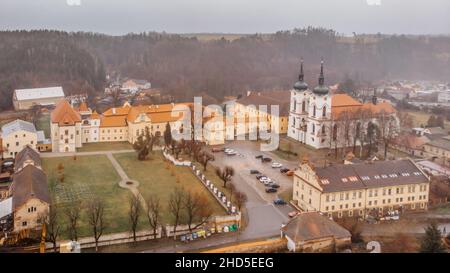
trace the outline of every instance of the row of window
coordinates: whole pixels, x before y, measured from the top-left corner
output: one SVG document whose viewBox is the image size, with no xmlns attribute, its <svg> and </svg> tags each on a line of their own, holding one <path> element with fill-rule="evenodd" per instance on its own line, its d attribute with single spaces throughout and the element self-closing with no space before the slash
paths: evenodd
<svg viewBox="0 0 450 273">
<path fill-rule="evenodd" d="M 16 142 L 15 145 L 17 147 L 21 146 L 20 145 L 20 142 Z M 6 143 L 6 147 L 9 148 L 10 146 L 10 144 L 8 143 Z M 30 144 L 33 145 L 34 143 L 33 139 L 31 142 L 30 140 Z"/>
</svg>

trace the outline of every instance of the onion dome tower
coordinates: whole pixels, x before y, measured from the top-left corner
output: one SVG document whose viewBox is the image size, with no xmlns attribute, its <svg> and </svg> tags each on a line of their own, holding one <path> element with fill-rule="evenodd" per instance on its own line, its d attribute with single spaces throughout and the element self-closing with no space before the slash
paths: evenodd
<svg viewBox="0 0 450 273">
<path fill-rule="evenodd" d="M 299 77 L 298 81 L 294 84 L 294 89 L 298 91 L 306 91 L 308 88 L 308 86 L 306 82 L 304 82 L 304 78 L 303 63 L 303 59 L 301 59 L 301 65 Z"/>
<path fill-rule="evenodd" d="M 329 92 L 329 88 L 325 85 L 324 70 L 324 62 L 322 58 L 321 65 L 321 70 L 319 79 L 318 83 L 320 84 L 313 89 L 313 93 L 319 95 L 327 95 Z"/>
</svg>

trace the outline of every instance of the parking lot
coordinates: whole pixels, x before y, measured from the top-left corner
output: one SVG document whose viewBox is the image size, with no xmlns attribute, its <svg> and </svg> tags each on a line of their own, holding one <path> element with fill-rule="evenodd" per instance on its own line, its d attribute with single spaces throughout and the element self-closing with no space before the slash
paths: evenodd
<svg viewBox="0 0 450 273">
<path fill-rule="evenodd" d="M 246 193 L 248 197 L 248 201 L 246 205 L 249 218 L 249 224 L 244 232 L 242 236 L 247 239 L 256 238 L 264 236 L 275 235 L 279 232 L 282 223 L 286 223 L 289 220 L 288 213 L 294 210 L 290 205 L 276 206 L 273 204 L 273 200 L 278 197 L 278 194 L 292 188 L 292 178 L 280 173 L 280 168 L 271 168 L 272 163 L 262 163 L 260 159 L 255 159 L 256 156 L 261 155 L 272 158 L 273 162 L 279 162 L 285 167 L 292 169 L 296 168 L 296 164 L 281 159 L 269 152 L 260 152 L 259 144 L 255 142 L 245 141 L 235 141 L 226 145 L 216 147 L 221 148 L 226 147 L 234 150 L 238 154 L 231 156 L 227 155 L 223 152 L 214 153 L 215 160 L 212 164 L 220 167 L 229 166 L 233 167 L 235 171 L 235 175 L 232 180 L 237 189 Z M 257 170 L 276 182 L 280 187 L 278 193 L 266 193 L 264 184 L 257 180 L 255 174 L 250 174 L 250 170 Z M 271 218 L 271 222 L 266 220 Z"/>
</svg>

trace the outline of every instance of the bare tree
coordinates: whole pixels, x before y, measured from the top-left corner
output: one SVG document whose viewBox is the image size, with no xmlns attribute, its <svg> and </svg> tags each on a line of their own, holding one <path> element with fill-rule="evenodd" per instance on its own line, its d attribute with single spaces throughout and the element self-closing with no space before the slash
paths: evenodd
<svg viewBox="0 0 450 273">
<path fill-rule="evenodd" d="M 54 204 L 50 206 L 49 211 L 47 214 L 42 217 L 43 219 L 43 223 L 45 224 L 46 234 L 46 239 L 47 241 L 52 243 L 54 252 L 58 251 L 57 250 L 56 243 L 60 233 L 61 226 L 59 222 L 59 217 L 58 210 L 59 212 L 58 206 Z"/>
<path fill-rule="evenodd" d="M 77 241 L 78 239 L 78 221 L 80 217 L 81 207 L 81 203 L 79 202 L 73 202 L 64 209 L 64 214 L 66 215 L 68 222 L 68 228 L 67 226 L 70 235 L 70 239 L 73 241 Z"/>
<path fill-rule="evenodd" d="M 395 126 L 395 118 L 384 111 L 382 111 L 379 116 L 378 118 L 378 122 L 380 127 L 380 133 L 379 137 L 383 143 L 384 145 L 384 159 L 387 160 L 387 154 L 390 143 L 392 142 L 396 135 Z"/>
<path fill-rule="evenodd" d="M 133 234 L 133 239 L 135 243 L 136 241 L 136 233 L 140 216 L 141 210 L 140 199 L 138 195 L 133 194 L 130 198 L 129 203 L 129 214 L 130 228 Z"/>
<path fill-rule="evenodd" d="M 180 222 L 184 205 L 184 201 L 185 195 L 183 190 L 179 188 L 175 188 L 173 192 L 171 193 L 169 201 L 169 210 L 173 218 L 173 222 L 174 228 L 173 230 L 174 234 L 174 240 L 176 237 L 176 229 Z"/>
<path fill-rule="evenodd" d="M 98 250 L 98 242 L 103 233 L 105 228 L 104 215 L 104 204 L 101 200 L 97 198 L 93 198 L 89 203 L 87 207 L 88 221 L 90 226 L 91 226 L 95 242 L 95 248 L 97 252 Z"/>
<path fill-rule="evenodd" d="M 147 209 L 147 217 L 149 224 L 153 230 L 153 234 L 155 238 L 156 237 L 157 231 L 157 229 L 160 224 L 161 209 L 161 205 L 160 198 L 155 195 L 151 195 L 146 199 Z"/>
<path fill-rule="evenodd" d="M 234 176 L 235 172 L 233 168 L 229 166 L 226 166 L 223 170 L 219 168 L 216 168 L 216 173 L 219 178 L 224 182 L 223 187 L 226 188 L 226 186 L 227 182 L 231 181 L 232 176 Z"/>
<path fill-rule="evenodd" d="M 237 206 L 240 211 L 243 206 L 244 206 L 248 199 L 247 195 L 243 192 L 238 191 L 238 192 L 235 193 L 235 201 Z"/>
<path fill-rule="evenodd" d="M 200 153 L 198 157 L 198 162 L 204 167 L 204 171 L 208 170 L 207 169 L 207 166 L 208 162 L 214 160 L 214 156 L 211 154 L 204 151 Z"/>
<path fill-rule="evenodd" d="M 184 208 L 186 215 L 188 227 L 191 233 L 193 229 L 194 229 L 204 224 L 212 216 L 213 212 L 212 208 L 208 203 L 208 198 L 203 194 L 197 193 L 191 192 L 193 191 L 188 191 L 185 196 L 184 201 Z M 196 222 L 196 226 L 192 227 L 192 226 Z"/>
</svg>

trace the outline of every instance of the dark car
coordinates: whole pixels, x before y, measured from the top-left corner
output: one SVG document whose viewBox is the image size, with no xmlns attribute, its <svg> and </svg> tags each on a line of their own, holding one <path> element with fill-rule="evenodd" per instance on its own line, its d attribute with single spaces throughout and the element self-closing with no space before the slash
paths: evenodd
<svg viewBox="0 0 450 273">
<path fill-rule="evenodd" d="M 291 170 L 287 168 L 281 168 L 280 171 L 281 173 L 285 173 Z"/>
<path fill-rule="evenodd" d="M 275 205 L 284 205 L 288 204 L 283 200 L 284 199 L 278 198 L 273 201 Z"/>
<path fill-rule="evenodd" d="M 272 159 L 267 157 L 263 157 L 261 160 L 263 161 L 261 162 L 272 162 Z"/>
<path fill-rule="evenodd" d="M 276 193 L 277 191 L 277 189 L 273 188 L 266 188 L 265 192 L 266 190 L 266 193 Z"/>
<path fill-rule="evenodd" d="M 258 174 L 257 176 L 256 174 L 256 179 L 258 179 L 258 180 L 263 177 L 265 176 L 262 174 Z"/>
<path fill-rule="evenodd" d="M 250 170 L 250 174 L 259 174 L 261 173 L 257 170 Z"/>
<path fill-rule="evenodd" d="M 280 185 L 275 183 L 274 183 L 269 186 L 275 189 L 276 189 L 280 188 Z"/>
<path fill-rule="evenodd" d="M 262 159 L 263 157 L 263 155 L 258 155 L 254 157 L 257 159 Z"/>
</svg>

